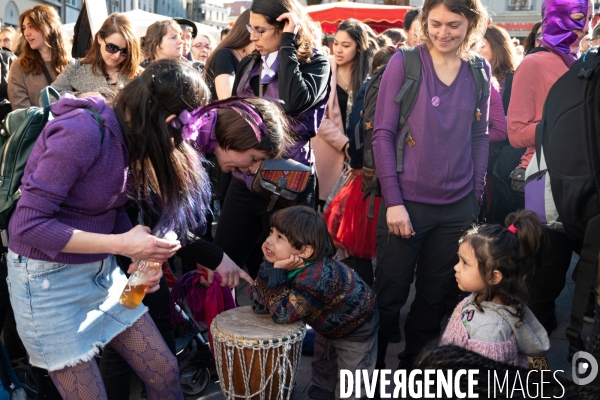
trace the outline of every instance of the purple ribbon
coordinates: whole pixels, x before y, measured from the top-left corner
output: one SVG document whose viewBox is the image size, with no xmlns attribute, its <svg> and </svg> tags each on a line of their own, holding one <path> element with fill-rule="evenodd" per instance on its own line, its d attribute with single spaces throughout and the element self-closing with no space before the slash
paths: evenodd
<svg viewBox="0 0 600 400">
<path fill-rule="evenodd" d="M 231 109 L 240 115 L 250 126 L 254 132 L 259 143 L 262 136 L 268 136 L 268 130 L 255 106 L 249 103 L 242 98 L 236 97 L 232 97 L 224 100 L 215 101 L 191 111 L 185 110 L 180 113 L 178 117 L 171 121 L 171 126 L 176 129 L 181 130 L 183 140 L 196 140 L 200 132 L 214 132 L 217 119 L 217 109 Z"/>
</svg>

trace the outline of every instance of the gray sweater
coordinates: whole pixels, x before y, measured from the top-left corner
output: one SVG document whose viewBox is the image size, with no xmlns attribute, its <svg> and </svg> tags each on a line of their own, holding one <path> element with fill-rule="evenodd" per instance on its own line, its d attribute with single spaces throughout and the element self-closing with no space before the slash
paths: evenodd
<svg viewBox="0 0 600 400">
<path fill-rule="evenodd" d="M 107 90 L 120 90 L 132 80 L 122 74 L 118 74 L 118 79 L 116 85 L 109 86 L 104 76 L 95 74 L 92 70 L 92 64 L 82 64 L 79 59 L 71 59 L 69 63 L 62 73 L 61 73 L 51 85 L 62 95 L 68 93 L 75 95 L 87 92 L 98 92 L 103 93 Z"/>
</svg>

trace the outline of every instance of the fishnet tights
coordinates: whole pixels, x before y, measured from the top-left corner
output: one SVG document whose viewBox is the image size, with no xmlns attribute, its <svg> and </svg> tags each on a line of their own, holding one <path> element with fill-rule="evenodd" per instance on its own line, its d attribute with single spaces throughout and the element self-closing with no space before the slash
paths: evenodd
<svg viewBox="0 0 600 400">
<path fill-rule="evenodd" d="M 115 337 L 110 344 L 132 368 L 146 385 L 148 400 L 170 399 L 179 400 L 184 399 L 180 386 L 177 360 L 168 348 L 154 323 L 148 314 L 144 314 L 133 326 Z M 50 376 L 64 400 L 103 400 L 107 398 L 100 372 L 95 359 L 87 362 L 80 363 L 73 367 L 67 367 L 57 371 L 50 372 Z"/>
</svg>

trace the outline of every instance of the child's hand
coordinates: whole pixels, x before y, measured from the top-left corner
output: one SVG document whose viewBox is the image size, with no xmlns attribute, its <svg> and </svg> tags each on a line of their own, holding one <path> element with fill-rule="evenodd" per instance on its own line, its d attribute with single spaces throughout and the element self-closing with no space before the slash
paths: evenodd
<svg viewBox="0 0 600 400">
<path fill-rule="evenodd" d="M 297 255 L 291 255 L 290 258 L 283 260 L 276 261 L 274 264 L 274 267 L 277 268 L 285 269 L 289 271 L 305 267 L 304 266 L 304 261 Z"/>
</svg>

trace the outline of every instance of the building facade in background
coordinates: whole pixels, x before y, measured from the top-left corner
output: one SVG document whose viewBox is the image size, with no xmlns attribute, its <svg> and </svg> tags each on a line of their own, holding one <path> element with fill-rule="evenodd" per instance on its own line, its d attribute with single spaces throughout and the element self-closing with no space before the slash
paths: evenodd
<svg viewBox="0 0 600 400">
<path fill-rule="evenodd" d="M 79 14 L 81 7 L 81 0 L 48 0 L 44 1 L 28 0 L 0 0 L 0 25 L 5 26 L 5 25 L 17 27 L 19 15 L 24 11 L 38 5 L 50 5 L 55 7 L 60 16 L 63 23 L 75 22 Z"/>
<path fill-rule="evenodd" d="M 220 30 L 228 26 L 229 26 L 229 15 L 230 9 L 225 6 L 222 0 L 189 0 L 188 3 L 187 14 L 187 18 L 216 28 Z"/>
</svg>

